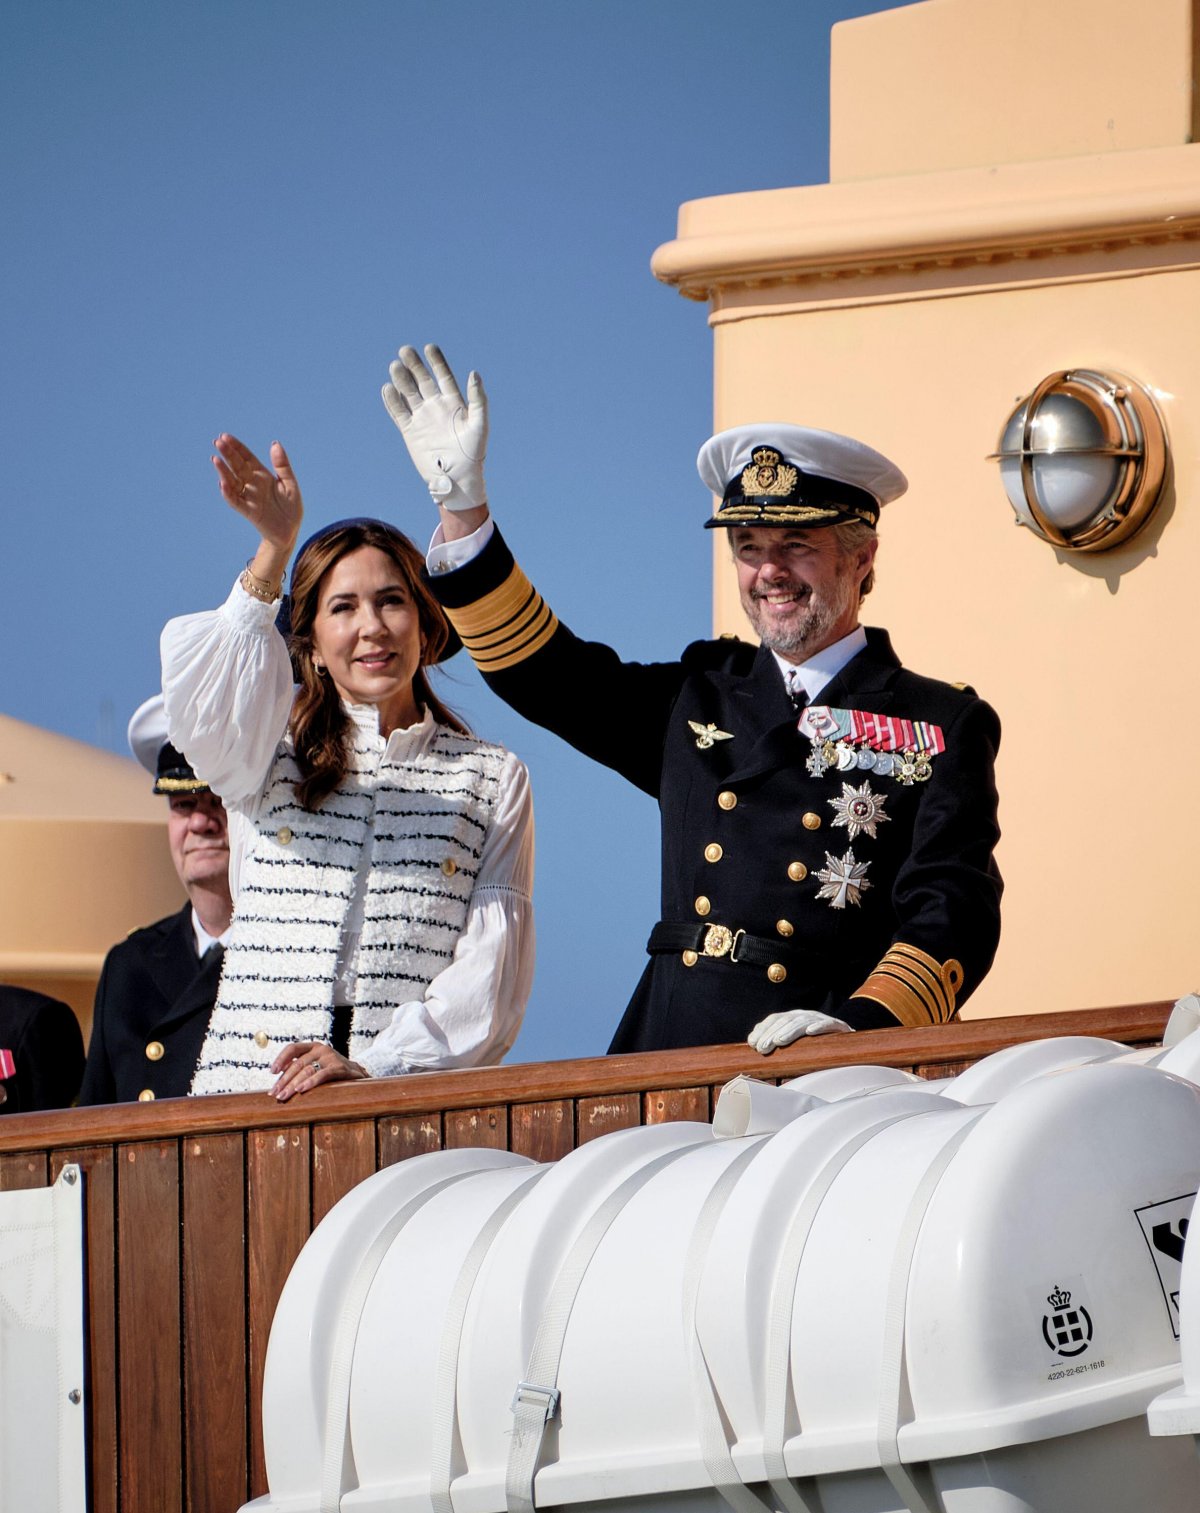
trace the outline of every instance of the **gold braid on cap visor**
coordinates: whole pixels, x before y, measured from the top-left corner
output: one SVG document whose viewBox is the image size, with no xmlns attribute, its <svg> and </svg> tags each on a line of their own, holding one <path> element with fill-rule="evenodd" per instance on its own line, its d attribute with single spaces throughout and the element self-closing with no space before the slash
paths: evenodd
<svg viewBox="0 0 1200 1513">
<path fill-rule="evenodd" d="M 898 942 L 890 948 L 867 979 L 852 996 L 870 998 L 884 1006 L 902 1025 L 911 1029 L 947 1023 L 956 1013 L 956 996 L 964 981 L 963 967 L 955 958 L 941 963 L 918 948 Z"/>
<path fill-rule="evenodd" d="M 516 564 L 500 586 L 472 604 L 459 608 L 443 608 L 473 660 L 482 672 L 500 671 L 517 665 L 544 647 L 558 628 L 558 619 Z"/>
</svg>

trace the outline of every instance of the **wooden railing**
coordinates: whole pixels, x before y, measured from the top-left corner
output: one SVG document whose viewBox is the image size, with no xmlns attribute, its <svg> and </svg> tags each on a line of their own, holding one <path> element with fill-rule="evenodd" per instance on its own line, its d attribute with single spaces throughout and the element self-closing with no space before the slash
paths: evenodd
<svg viewBox="0 0 1200 1513">
<path fill-rule="evenodd" d="M 266 1488 L 260 1418 L 263 1365 L 273 1311 L 289 1269 L 313 1227 L 350 1188 L 384 1165 L 432 1150 L 466 1146 L 507 1148 L 545 1162 L 601 1134 L 637 1124 L 710 1117 L 715 1091 L 740 1072 L 775 1081 L 825 1067 L 862 1063 L 902 1067 L 930 1077 L 952 1074 L 1006 1045 L 1053 1035 L 1092 1034 L 1139 1046 L 1159 1040 L 1169 1003 L 969 1022 L 927 1031 L 885 1031 L 817 1038 L 764 1059 L 741 1046 L 454 1072 L 334 1086 L 281 1105 L 262 1095 L 200 1098 L 0 1118 L 0 1190 L 44 1186 L 70 1161 L 85 1170 L 91 1513 L 230 1513 Z"/>
</svg>

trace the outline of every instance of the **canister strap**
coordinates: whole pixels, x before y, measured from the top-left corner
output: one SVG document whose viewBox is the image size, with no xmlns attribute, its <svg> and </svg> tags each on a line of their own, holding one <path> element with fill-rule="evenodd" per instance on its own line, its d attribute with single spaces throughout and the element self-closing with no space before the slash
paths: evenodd
<svg viewBox="0 0 1200 1513">
<path fill-rule="evenodd" d="M 826 1196 L 854 1155 L 884 1130 L 927 1111 L 910 1111 L 882 1116 L 846 1141 L 822 1166 L 808 1186 L 792 1220 L 778 1256 L 772 1285 L 768 1317 L 764 1385 L 763 1453 L 767 1479 L 783 1513 L 814 1513 L 818 1505 L 810 1501 L 797 1481 L 789 1477 L 785 1458 L 789 1394 L 795 1394 L 791 1384 L 791 1345 L 799 1272 L 811 1231 Z M 804 1426 L 797 1411 L 797 1427 L 802 1435 Z"/>
<path fill-rule="evenodd" d="M 987 1106 L 972 1110 L 966 1121 L 953 1133 L 931 1161 L 912 1196 L 897 1238 L 890 1275 L 883 1331 L 877 1442 L 881 1467 L 909 1513 L 938 1513 L 941 1499 L 919 1486 L 917 1468 L 903 1463 L 898 1443 L 902 1407 L 909 1398 L 905 1352 L 906 1313 L 912 1263 L 927 1209 L 949 1164 L 978 1121 L 989 1111 Z"/>
<path fill-rule="evenodd" d="M 537 1168 L 499 1204 L 479 1231 L 461 1266 L 447 1304 L 433 1387 L 433 1413 L 431 1426 L 430 1499 L 435 1513 L 455 1513 L 451 1492 L 455 1438 L 457 1427 L 457 1393 L 459 1358 L 467 1310 L 477 1277 L 491 1246 L 511 1214 L 526 1198 L 551 1167 L 548 1163 Z"/>
<path fill-rule="evenodd" d="M 333 1338 L 329 1370 L 323 1443 L 320 1513 L 338 1513 L 349 1478 L 351 1458 L 349 1446 L 349 1408 L 352 1368 L 360 1321 L 373 1280 L 391 1245 L 409 1220 L 432 1199 L 467 1178 L 480 1175 L 478 1171 L 459 1172 L 436 1182 L 414 1196 L 386 1221 L 362 1256 L 346 1289 Z"/>
<path fill-rule="evenodd" d="M 558 1374 L 571 1311 L 586 1271 L 607 1230 L 636 1193 L 663 1170 L 695 1147 L 687 1145 L 672 1149 L 646 1163 L 619 1184 L 592 1215 L 575 1240 L 549 1290 L 526 1369 L 515 1391 L 512 1407 L 514 1421 L 506 1473 L 506 1505 L 509 1513 L 533 1513 L 535 1502 L 534 1482 L 547 1429 L 558 1409 Z"/>
<path fill-rule="evenodd" d="M 733 1459 L 716 1388 L 704 1352 L 698 1324 L 698 1306 L 700 1285 L 710 1245 L 722 1212 L 744 1172 L 771 1138 L 766 1135 L 757 1137 L 732 1160 L 710 1190 L 694 1224 L 685 1261 L 683 1280 L 683 1316 L 685 1341 L 689 1356 L 689 1371 L 697 1413 L 702 1457 L 713 1486 L 734 1513 L 766 1513 L 767 1505 L 745 1483 Z"/>
</svg>

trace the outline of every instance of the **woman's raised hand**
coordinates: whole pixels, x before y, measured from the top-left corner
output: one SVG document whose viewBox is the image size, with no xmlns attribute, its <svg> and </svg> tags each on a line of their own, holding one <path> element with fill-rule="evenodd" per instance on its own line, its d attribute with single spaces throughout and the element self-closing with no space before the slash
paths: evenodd
<svg viewBox="0 0 1200 1513">
<path fill-rule="evenodd" d="M 295 544 L 303 517 L 302 496 L 285 449 L 279 442 L 272 443 L 270 454 L 274 472 L 233 435 L 224 432 L 213 441 L 216 451 L 211 460 L 217 473 L 221 492 L 228 503 L 251 523 L 270 547 L 287 555 Z"/>
</svg>

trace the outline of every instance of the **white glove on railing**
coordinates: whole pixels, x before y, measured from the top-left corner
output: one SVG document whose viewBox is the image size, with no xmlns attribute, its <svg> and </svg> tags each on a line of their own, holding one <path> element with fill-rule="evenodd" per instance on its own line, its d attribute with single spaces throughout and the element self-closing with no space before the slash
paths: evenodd
<svg viewBox="0 0 1200 1513">
<path fill-rule="evenodd" d="M 804 1037 L 839 1032 L 852 1032 L 852 1027 L 840 1019 L 816 1011 L 798 1010 L 778 1012 L 767 1016 L 754 1027 L 747 1038 L 747 1044 L 764 1055 Z"/>
<path fill-rule="evenodd" d="M 478 373 L 469 373 L 466 403 L 445 359 L 437 345 L 424 347 L 428 368 L 414 347 L 401 347 L 398 360 L 390 363 L 390 382 L 381 390 L 384 404 L 403 437 L 413 463 L 425 481 L 435 502 L 453 511 L 464 511 L 487 504 L 483 472 L 488 432 L 487 399 Z"/>
</svg>

